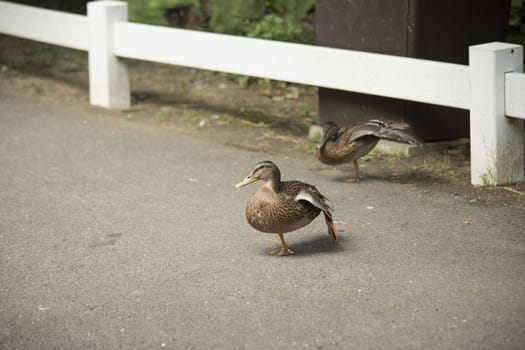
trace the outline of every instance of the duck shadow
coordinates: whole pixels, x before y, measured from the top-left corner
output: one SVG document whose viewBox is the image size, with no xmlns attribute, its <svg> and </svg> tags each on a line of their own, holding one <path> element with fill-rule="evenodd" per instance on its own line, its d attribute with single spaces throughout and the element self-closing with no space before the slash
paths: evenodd
<svg viewBox="0 0 525 350">
<path fill-rule="evenodd" d="M 382 181 L 403 184 L 412 183 L 425 185 L 438 183 L 441 184 L 446 184 L 451 182 L 451 180 L 428 172 L 424 170 L 419 170 L 418 172 L 402 171 L 395 173 L 391 171 L 383 170 L 385 171 L 368 172 L 360 175 L 360 181 L 349 181 L 354 177 L 353 173 L 346 176 L 342 175 L 334 176 L 332 179 L 333 182 L 344 183 L 351 185 L 358 185 L 361 183 L 376 181 Z"/>
<path fill-rule="evenodd" d="M 317 254 L 334 254 L 352 250 L 356 247 L 351 243 L 354 239 L 339 234 L 336 242 L 329 235 L 320 235 L 312 238 L 294 242 L 289 242 L 290 249 L 294 251 L 296 256 L 309 256 Z M 265 247 L 264 250 L 260 250 L 261 255 L 268 255 L 269 247 Z"/>
</svg>

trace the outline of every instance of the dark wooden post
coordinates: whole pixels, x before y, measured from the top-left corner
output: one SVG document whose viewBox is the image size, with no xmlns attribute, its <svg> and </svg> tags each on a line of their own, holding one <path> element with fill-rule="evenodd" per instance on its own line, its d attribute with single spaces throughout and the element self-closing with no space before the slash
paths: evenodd
<svg viewBox="0 0 525 350">
<path fill-rule="evenodd" d="M 468 64 L 468 46 L 493 41 L 505 41 L 507 33 L 510 8 L 510 0 L 485 1 L 465 0 L 461 1 L 449 0 L 317 0 L 316 11 L 317 45 L 380 53 L 464 64 Z M 426 141 L 433 141 L 469 137 L 469 122 L 468 111 L 438 106 L 381 97 L 321 88 L 319 92 L 320 121 L 334 120 L 339 123 L 348 125 L 373 118 L 407 122 L 418 136 Z"/>
</svg>

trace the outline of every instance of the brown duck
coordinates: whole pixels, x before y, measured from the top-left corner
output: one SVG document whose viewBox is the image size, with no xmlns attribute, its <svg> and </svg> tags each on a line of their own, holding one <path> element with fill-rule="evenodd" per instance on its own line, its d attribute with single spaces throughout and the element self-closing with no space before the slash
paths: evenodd
<svg viewBox="0 0 525 350">
<path fill-rule="evenodd" d="M 289 248 L 284 239 L 284 233 L 294 231 L 307 225 L 323 211 L 328 232 L 335 241 L 337 236 L 332 217 L 331 209 L 326 203 L 326 198 L 312 185 L 298 181 L 281 181 L 280 169 L 271 161 L 258 162 L 249 175 L 234 187 L 239 188 L 259 180 L 265 181 L 263 185 L 252 195 L 247 204 L 245 214 L 247 220 L 252 227 L 261 232 L 278 234 L 281 242 L 281 247 L 270 251 L 271 255 L 290 255 L 295 253 Z"/>
<path fill-rule="evenodd" d="M 381 139 L 420 145 L 421 143 L 416 137 L 403 130 L 393 128 L 387 125 L 383 121 L 374 119 L 365 123 L 359 124 L 352 127 L 339 127 L 335 122 L 327 121 L 323 127 L 321 138 L 316 148 L 316 154 L 318 159 L 323 163 L 330 165 L 338 165 L 346 163 L 353 162 L 355 171 L 355 176 L 349 182 L 359 181 L 360 177 L 358 159 L 370 152 L 377 144 Z"/>
</svg>

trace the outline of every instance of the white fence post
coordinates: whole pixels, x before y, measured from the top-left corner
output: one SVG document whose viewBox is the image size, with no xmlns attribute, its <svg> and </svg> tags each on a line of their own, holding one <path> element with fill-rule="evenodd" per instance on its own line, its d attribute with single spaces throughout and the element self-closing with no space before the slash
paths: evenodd
<svg viewBox="0 0 525 350">
<path fill-rule="evenodd" d="M 114 46 L 113 24 L 116 22 L 127 22 L 128 12 L 127 7 L 127 3 L 120 1 L 95 1 L 88 3 L 87 8 L 90 38 L 89 45 L 89 69 L 90 103 L 96 105 L 111 108 L 126 108 L 130 107 L 130 89 L 128 73 L 125 64 L 116 57 L 113 50 Z"/>
<path fill-rule="evenodd" d="M 519 119 L 505 117 L 505 73 L 516 71 L 521 72 L 523 68 L 523 46 L 497 42 L 473 46 L 469 47 L 469 57 L 471 89 L 470 124 L 471 158 L 471 184 L 476 185 L 496 185 L 520 181 L 524 180 L 524 166 L 523 121 Z"/>
</svg>

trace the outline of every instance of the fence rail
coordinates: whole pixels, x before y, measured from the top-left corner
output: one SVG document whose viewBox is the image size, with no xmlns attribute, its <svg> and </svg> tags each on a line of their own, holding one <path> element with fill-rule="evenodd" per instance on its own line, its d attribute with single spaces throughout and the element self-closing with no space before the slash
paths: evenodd
<svg viewBox="0 0 525 350">
<path fill-rule="evenodd" d="M 505 112 L 506 116 L 523 119 L 525 119 L 525 74 L 519 73 L 506 73 L 505 76 Z"/>
<path fill-rule="evenodd" d="M 125 64 L 117 58 L 123 57 L 246 75 L 427 103 L 470 110 L 472 170 L 472 183 L 488 185 L 522 181 L 524 177 L 523 124 L 525 117 L 525 76 L 522 72 L 522 46 L 500 43 L 485 44 L 470 47 L 470 65 L 462 65 L 403 57 L 225 35 L 139 24 L 127 22 L 127 4 L 119 1 L 99 1 L 88 3 L 88 17 L 0 1 L 0 33 L 21 37 L 89 52 L 90 103 L 107 107 L 128 107 L 130 103 L 129 81 Z"/>
<path fill-rule="evenodd" d="M 89 50 L 89 37 L 88 18 L 84 16 L 51 10 L 0 1 L 0 32 L 6 34 L 47 43 L 85 51 Z"/>
<path fill-rule="evenodd" d="M 253 76 L 322 87 L 352 91 L 467 109 L 469 108 L 469 77 L 468 66 L 402 57 L 274 41 L 169 28 L 140 24 L 120 22 L 114 25 L 115 44 L 114 51 L 117 56 Z"/>
</svg>

